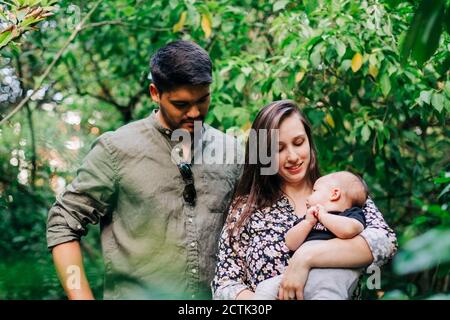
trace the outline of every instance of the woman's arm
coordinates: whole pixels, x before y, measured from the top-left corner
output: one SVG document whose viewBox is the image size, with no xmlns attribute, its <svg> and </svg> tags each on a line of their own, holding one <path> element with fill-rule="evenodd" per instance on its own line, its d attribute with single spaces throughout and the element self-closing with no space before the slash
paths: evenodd
<svg viewBox="0 0 450 320">
<path fill-rule="evenodd" d="M 374 265 L 381 266 L 391 259 L 392 259 L 396 252 L 398 247 L 396 235 L 390 227 L 386 223 L 381 213 L 375 205 L 373 201 L 369 198 L 366 203 L 363 209 L 366 222 L 366 227 L 360 234 L 366 241 L 371 251 L 374 258 L 373 263 Z"/>
<path fill-rule="evenodd" d="M 299 248 L 291 259 L 289 265 L 284 274 L 280 289 L 279 298 L 297 296 L 298 299 L 303 297 L 303 290 L 309 270 L 316 267 L 328 268 L 353 268 L 366 266 L 372 263 L 380 266 L 392 258 L 397 249 L 397 240 L 394 232 L 389 227 L 384 220 L 380 212 L 376 207 L 370 197 L 363 209 L 365 216 L 367 226 L 360 235 L 350 239 L 332 239 L 325 242 L 313 244 L 315 246 L 308 246 L 304 245 Z"/>
<path fill-rule="evenodd" d="M 287 268 L 284 273 L 280 288 L 279 299 L 285 299 L 295 297 L 298 299 L 303 299 L 303 291 L 307 278 L 310 269 L 318 267 L 325 268 L 355 268 L 369 265 L 373 261 L 373 257 L 366 241 L 361 236 L 357 236 L 351 239 L 340 239 L 336 238 L 311 245 L 307 242 L 298 249 L 292 257 Z"/>
</svg>

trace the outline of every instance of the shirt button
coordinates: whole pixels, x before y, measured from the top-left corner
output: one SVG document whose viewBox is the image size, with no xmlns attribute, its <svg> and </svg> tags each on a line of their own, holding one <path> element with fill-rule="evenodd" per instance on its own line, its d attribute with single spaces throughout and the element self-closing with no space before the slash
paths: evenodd
<svg viewBox="0 0 450 320">
<path fill-rule="evenodd" d="M 82 227 L 79 223 L 77 226 L 78 231 L 79 230 L 83 229 L 82 228 Z"/>
<path fill-rule="evenodd" d="M 194 219 L 190 218 L 188 219 L 189 223 L 192 223 L 194 221 L 192 220 Z"/>
<path fill-rule="evenodd" d="M 171 131 L 167 130 L 164 132 L 168 135 L 171 133 L 169 132 Z"/>
<path fill-rule="evenodd" d="M 194 267 L 191 271 L 193 271 L 191 272 L 195 274 L 197 271 Z"/>
<path fill-rule="evenodd" d="M 196 243 L 195 242 L 191 242 L 190 246 L 191 244 L 191 247 L 195 247 L 196 245 Z M 194 273 L 195 273 L 195 272 L 194 271 Z"/>
</svg>

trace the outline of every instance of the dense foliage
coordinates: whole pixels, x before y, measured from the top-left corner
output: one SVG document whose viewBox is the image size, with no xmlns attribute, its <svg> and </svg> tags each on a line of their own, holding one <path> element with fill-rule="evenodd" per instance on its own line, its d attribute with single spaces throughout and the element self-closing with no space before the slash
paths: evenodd
<svg viewBox="0 0 450 320">
<path fill-rule="evenodd" d="M 266 1 L 250 0 L 185 1 L 157 0 L 66 1 L 62 0 L 36 29 L 21 34 L 15 45 L 9 45 L 0 51 L 0 121 L 26 98 L 26 104 L 0 126 L 0 298 L 63 298 L 45 243 L 45 227 L 47 211 L 57 193 L 71 180 L 90 144 L 100 133 L 117 128 L 127 122 L 147 116 L 154 106 L 148 96 L 148 62 L 152 53 L 170 40 L 182 38 L 194 40 L 208 50 L 215 66 L 212 101 L 207 121 L 221 130 L 246 131 L 260 107 L 273 100 L 287 98 L 297 100 L 312 122 L 322 170 L 350 169 L 361 174 L 369 184 L 373 198 L 399 237 L 400 251 L 393 263 L 383 268 L 381 288 L 373 291 L 363 287 L 363 298 L 449 298 L 450 278 L 450 217 L 448 207 L 450 192 L 449 140 L 450 84 L 450 35 L 442 31 L 446 22 L 442 17 L 436 48 L 420 56 L 419 65 L 413 60 L 400 58 L 401 48 L 409 55 L 407 31 L 414 26 L 413 17 L 421 1 L 343 0 Z M 93 227 L 84 245 L 88 274 L 98 297 L 101 293 L 102 271 L 97 228 Z M 449 2 L 439 1 L 444 6 L 448 12 Z"/>
</svg>

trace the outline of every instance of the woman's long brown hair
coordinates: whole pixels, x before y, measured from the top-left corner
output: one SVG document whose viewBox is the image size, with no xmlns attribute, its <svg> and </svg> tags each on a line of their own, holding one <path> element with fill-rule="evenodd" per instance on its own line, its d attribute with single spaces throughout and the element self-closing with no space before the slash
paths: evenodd
<svg viewBox="0 0 450 320">
<path fill-rule="evenodd" d="M 232 213 L 228 218 L 228 227 L 230 239 L 235 232 L 238 232 L 255 210 L 271 205 L 281 196 L 281 179 L 278 174 L 270 175 L 260 175 L 261 168 L 267 167 L 260 162 L 259 156 L 256 164 L 251 164 L 249 160 L 250 142 L 249 138 L 246 143 L 246 147 L 245 162 L 242 177 L 237 185 L 229 212 L 233 213 L 237 207 L 246 205 L 235 224 Z M 310 145 L 310 152 L 311 156 L 306 178 L 311 185 L 320 177 L 320 173 L 319 168 L 316 149 L 312 137 L 310 123 L 300 110 L 296 103 L 290 100 L 283 100 L 273 102 L 261 109 L 252 125 L 252 129 L 258 133 L 260 129 L 267 129 L 267 134 L 266 141 L 260 141 L 260 136 L 256 133 L 257 143 L 256 150 L 259 152 L 260 143 L 267 143 L 267 150 L 271 150 L 271 129 L 279 129 L 282 122 L 291 115 L 297 114 L 304 126 Z"/>
</svg>

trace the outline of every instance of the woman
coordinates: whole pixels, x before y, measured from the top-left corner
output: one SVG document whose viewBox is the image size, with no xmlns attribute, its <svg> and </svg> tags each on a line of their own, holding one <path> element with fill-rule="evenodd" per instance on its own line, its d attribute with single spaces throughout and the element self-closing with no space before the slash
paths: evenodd
<svg viewBox="0 0 450 320">
<path fill-rule="evenodd" d="M 397 246 L 395 235 L 385 222 L 381 214 L 370 199 L 366 203 L 364 210 L 367 227 L 359 236 L 347 240 L 331 239 L 312 246 L 301 246 L 291 258 L 289 251 L 284 242 L 285 233 L 293 226 L 296 220 L 306 212 L 306 197 L 311 194 L 313 185 L 320 175 L 316 152 L 311 133 L 311 126 L 296 104 L 288 100 L 271 103 L 262 109 L 257 116 L 252 126 L 253 130 L 268 129 L 266 141 L 258 141 L 258 147 L 262 143 L 268 143 L 267 150 L 271 150 L 271 129 L 279 129 L 279 148 L 276 157 L 278 171 L 277 175 L 260 175 L 262 163 L 249 164 L 249 141 L 246 146 L 246 161 L 242 177 L 237 187 L 233 202 L 230 206 L 227 222 L 221 234 L 216 274 L 212 284 L 215 299 L 251 299 L 259 282 L 284 273 L 279 294 L 279 299 L 302 299 L 305 282 L 316 283 L 308 293 L 308 285 L 305 291 L 306 298 L 313 299 L 329 298 L 338 299 L 344 297 L 330 294 L 337 277 L 330 274 L 329 269 L 313 269 L 310 274 L 310 268 L 357 268 L 371 264 L 382 265 L 395 254 Z"/>
</svg>

